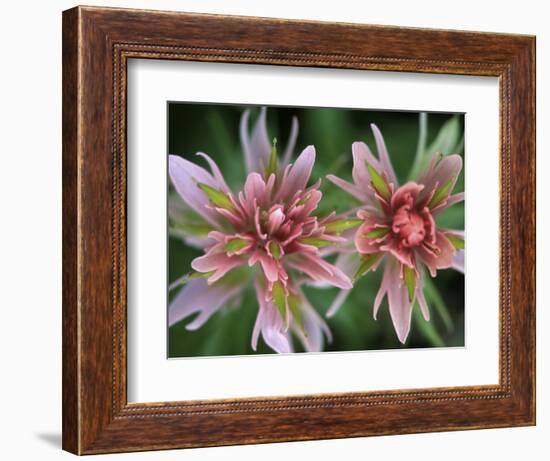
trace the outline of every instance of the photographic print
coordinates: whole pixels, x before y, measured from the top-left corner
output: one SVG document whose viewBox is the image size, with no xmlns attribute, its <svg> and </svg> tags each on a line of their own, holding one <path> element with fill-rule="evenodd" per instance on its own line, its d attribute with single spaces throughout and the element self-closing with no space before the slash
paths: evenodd
<svg viewBox="0 0 550 461">
<path fill-rule="evenodd" d="M 79 455 L 535 425 L 536 421 L 536 235 L 535 36 L 324 22 L 79 6 L 63 12 L 63 374 L 63 449 Z"/>
<path fill-rule="evenodd" d="M 168 202 L 167 206 L 168 244 L 168 358 L 281 353 L 328 352 L 464 346 L 464 114 L 324 108 L 232 105 L 168 102 Z"/>
</svg>

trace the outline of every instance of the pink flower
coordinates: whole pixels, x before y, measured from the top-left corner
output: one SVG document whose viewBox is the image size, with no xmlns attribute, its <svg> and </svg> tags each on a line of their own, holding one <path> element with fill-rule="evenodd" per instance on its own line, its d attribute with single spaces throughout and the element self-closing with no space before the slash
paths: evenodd
<svg viewBox="0 0 550 461">
<path fill-rule="evenodd" d="M 307 187 L 315 159 L 315 150 L 313 146 L 306 147 L 293 164 L 287 163 L 295 141 L 297 127 L 295 123 L 283 160 L 279 163 L 275 147 L 269 147 L 265 125 L 265 110 L 262 110 L 259 120 L 250 139 L 247 130 L 248 111 L 244 114 L 241 124 L 241 138 L 249 171 L 243 189 L 235 195 L 231 192 L 215 162 L 207 154 L 199 153 L 209 164 L 210 172 L 178 156 L 169 156 L 169 173 L 175 189 L 184 202 L 211 227 L 202 244 L 205 254 L 194 259 L 191 265 L 196 272 L 185 279 L 186 284 L 169 307 L 169 325 L 199 311 L 199 316 L 187 326 L 188 330 L 198 328 L 214 313 L 226 305 L 241 292 L 248 280 L 245 275 L 228 285 L 224 283 L 229 273 L 248 267 L 253 268 L 259 310 L 252 337 L 252 345 L 255 350 L 260 333 L 268 345 L 277 352 L 290 352 L 292 348 L 289 332 L 294 331 L 308 351 L 321 350 L 323 346 L 323 333 L 330 341 L 330 331 L 322 319 L 309 304 L 300 289 L 301 282 L 293 281 L 291 270 L 304 275 L 307 281 L 325 282 L 334 286 L 347 289 L 351 288 L 351 281 L 340 269 L 322 259 L 319 249 L 333 245 L 344 240 L 338 234 L 345 228 L 359 224 L 337 218 L 333 214 L 325 218 L 318 218 L 314 213 L 323 194 L 318 190 L 320 182 Z"/>
<path fill-rule="evenodd" d="M 381 285 L 374 302 L 374 315 L 375 319 L 383 298 L 387 295 L 391 318 L 399 340 L 404 344 L 409 333 L 413 306 L 417 301 L 425 319 L 429 321 L 429 312 L 423 290 L 424 267 L 434 278 L 438 270 L 453 267 L 463 272 L 463 253 L 464 243 L 463 231 L 439 229 L 434 218 L 448 207 L 463 200 L 464 193 L 451 195 L 462 166 L 462 158 L 458 155 L 443 156 L 434 154 L 426 170 L 418 179 L 399 186 L 382 134 L 375 125 L 371 125 L 376 141 L 379 158 L 374 157 L 366 144 L 361 142 L 352 143 L 353 164 L 353 184 L 329 174 L 328 179 L 360 200 L 364 205 L 357 215 L 362 222 L 355 235 L 355 247 L 362 256 L 362 262 L 357 273 L 358 277 L 377 268 L 384 259 L 385 265 Z"/>
</svg>

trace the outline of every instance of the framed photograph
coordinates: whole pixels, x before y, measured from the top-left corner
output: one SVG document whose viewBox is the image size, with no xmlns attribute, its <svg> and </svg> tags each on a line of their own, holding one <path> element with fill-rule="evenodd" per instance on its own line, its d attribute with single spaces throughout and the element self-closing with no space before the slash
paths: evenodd
<svg viewBox="0 0 550 461">
<path fill-rule="evenodd" d="M 535 424 L 535 38 L 527 36 L 86 7 L 79 7 L 63 12 L 63 449 L 84 454 L 531 425 Z"/>
</svg>

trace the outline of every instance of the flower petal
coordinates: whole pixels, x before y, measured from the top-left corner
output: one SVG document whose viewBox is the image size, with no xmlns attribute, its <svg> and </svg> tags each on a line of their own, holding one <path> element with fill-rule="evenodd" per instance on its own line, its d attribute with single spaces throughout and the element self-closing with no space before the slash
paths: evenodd
<svg viewBox="0 0 550 461">
<path fill-rule="evenodd" d="M 353 196 L 359 200 L 364 202 L 368 200 L 369 196 L 366 191 L 363 190 L 357 186 L 332 174 L 330 174 L 325 177 L 331 182 L 339 187 L 346 192 Z M 370 193 L 372 194 L 372 190 Z"/>
<path fill-rule="evenodd" d="M 423 190 L 424 186 L 420 184 L 413 182 L 408 182 L 402 186 L 397 189 L 392 196 L 391 201 L 391 207 L 394 212 L 399 208 L 404 205 L 412 205 L 415 201 L 419 193 Z"/>
<path fill-rule="evenodd" d="M 415 297 L 420 307 L 422 315 L 426 321 L 430 321 L 430 314 L 428 305 L 425 298 L 423 287 L 423 274 L 417 278 L 416 283 Z"/>
<path fill-rule="evenodd" d="M 208 283 L 212 283 L 218 280 L 231 270 L 244 264 L 243 259 L 236 256 L 230 257 L 226 253 L 212 252 L 208 252 L 204 255 L 196 258 L 191 262 L 191 267 L 198 272 L 206 273 L 207 272 L 215 271 L 213 275 L 208 278 Z"/>
<path fill-rule="evenodd" d="M 394 184 L 395 187 L 398 187 L 398 183 L 388 152 L 384 139 L 379 129 L 375 124 L 371 124 L 371 128 L 374 135 L 381 167 L 386 174 L 389 182 Z"/>
<path fill-rule="evenodd" d="M 351 290 L 348 289 L 346 290 L 342 289 L 344 290 L 340 290 L 336 297 L 334 299 L 326 314 L 327 318 L 331 318 L 332 317 L 337 313 L 348 297 L 351 291 Z"/>
<path fill-rule="evenodd" d="M 202 152 L 198 152 L 196 155 L 204 158 L 208 163 L 214 178 L 218 184 L 218 188 L 224 192 L 230 192 L 230 190 L 226 183 L 226 182 L 218 166 L 212 158 L 208 155 Z"/>
<path fill-rule="evenodd" d="M 439 154 L 435 153 L 429 166 L 425 172 L 420 177 L 419 183 L 424 184 L 425 188 L 419 197 L 419 203 L 426 199 L 433 194 L 434 190 L 444 187 L 449 190 L 445 195 L 444 200 L 452 191 L 462 168 L 462 159 L 460 155 L 456 154 L 443 156 L 441 160 L 437 161 Z M 438 199 L 437 207 L 441 202 Z"/>
<path fill-rule="evenodd" d="M 298 121 L 297 117 L 293 117 L 292 120 L 291 130 L 290 133 L 283 157 L 281 167 L 285 168 L 290 161 L 291 156 L 294 151 L 297 138 L 298 134 Z"/>
<path fill-rule="evenodd" d="M 172 182 L 178 194 L 191 208 L 208 222 L 214 226 L 219 227 L 217 213 L 206 205 L 209 205 L 209 200 L 205 193 L 197 186 L 197 181 L 204 183 L 213 187 L 219 187 L 218 182 L 205 170 L 178 156 L 169 155 L 169 174 Z"/>
<path fill-rule="evenodd" d="M 277 281 L 279 277 L 278 276 L 279 270 L 277 261 L 273 258 L 268 255 L 263 249 L 259 249 L 255 252 L 259 261 L 265 276 L 268 281 L 273 282 Z"/>
<path fill-rule="evenodd" d="M 284 331 L 284 323 L 275 306 L 272 302 L 266 300 L 267 296 L 266 290 L 256 280 L 256 291 L 259 308 L 258 313 L 254 327 L 251 342 L 253 350 L 257 350 L 257 344 L 260 333 L 268 346 L 278 353 L 289 353 L 293 351 L 288 333 Z"/>
<path fill-rule="evenodd" d="M 381 167 L 377 159 L 374 157 L 369 148 L 364 142 L 354 142 L 352 145 L 352 149 L 353 163 L 352 174 L 354 185 L 363 191 L 364 195 L 374 200 L 374 194 L 372 188 L 370 187 L 371 177 L 368 171 L 367 164 L 371 165 L 376 169 L 380 171 Z"/>
<path fill-rule="evenodd" d="M 451 267 L 453 263 L 453 259 L 456 251 L 453 245 L 441 231 L 436 231 L 436 238 L 435 247 L 439 248 L 437 254 L 429 250 L 423 245 L 418 246 L 416 249 L 422 261 L 428 268 L 432 277 L 435 277 L 438 269 L 443 269 Z"/>
<path fill-rule="evenodd" d="M 342 270 L 331 264 L 325 261 L 317 255 L 308 252 L 304 252 L 293 258 L 288 260 L 288 265 L 307 274 L 315 281 L 322 282 L 326 282 L 334 286 L 344 289 L 352 289 L 352 284 L 349 278 Z"/>
<path fill-rule="evenodd" d="M 400 342 L 404 344 L 408 336 L 410 329 L 412 309 L 412 304 L 409 298 L 407 288 L 400 277 L 400 265 L 395 259 L 391 259 L 387 263 L 389 267 L 388 282 L 388 301 L 391 319 Z"/>
<path fill-rule="evenodd" d="M 248 175 L 245 182 L 244 189 L 244 195 L 245 199 L 248 204 L 253 204 L 255 199 L 261 205 L 266 199 L 266 184 L 263 178 L 259 173 L 253 172 Z"/>
<path fill-rule="evenodd" d="M 310 145 L 304 149 L 293 165 L 288 169 L 288 173 L 283 177 L 277 199 L 283 199 L 288 198 L 293 195 L 299 190 L 304 191 L 309 180 L 315 159 L 315 148 Z"/>
<path fill-rule="evenodd" d="M 465 252 L 464 250 L 460 250 L 455 253 L 452 264 L 452 268 L 464 274 L 465 270 L 464 268 L 465 266 Z"/>
<path fill-rule="evenodd" d="M 461 192 L 450 196 L 435 207 L 431 211 L 432 215 L 436 215 L 453 205 L 462 202 L 465 198 L 465 193 Z"/>
<path fill-rule="evenodd" d="M 273 234 L 278 231 L 281 225 L 286 218 L 285 214 L 283 210 L 282 206 L 279 205 L 272 207 L 268 214 L 267 226 L 269 234 Z"/>
<path fill-rule="evenodd" d="M 376 321 L 379 308 L 383 299 L 387 292 L 389 287 L 391 271 L 390 264 L 390 258 L 386 258 L 382 280 L 379 289 L 375 298 L 373 309 L 373 317 Z"/>
<path fill-rule="evenodd" d="M 254 171 L 259 172 L 268 165 L 271 149 L 271 144 L 268 137 L 266 122 L 266 115 L 267 109 L 262 107 L 258 118 L 252 132 L 250 137 L 248 131 L 249 110 L 246 111 L 241 118 L 240 130 L 241 142 L 245 155 L 248 171 L 250 172 Z"/>
<path fill-rule="evenodd" d="M 229 302 L 228 301 L 239 293 L 242 288 L 241 286 L 235 286 L 231 287 L 222 283 L 209 285 L 205 279 L 194 279 L 187 282 L 169 305 L 168 312 L 168 325 L 171 326 L 194 313 L 199 312 L 199 316 L 185 327 L 189 330 L 194 330 L 200 328 L 211 316 Z"/>
<path fill-rule="evenodd" d="M 295 323 L 293 323 L 293 330 L 300 340 L 307 352 L 321 352 L 324 348 L 324 338 L 326 337 L 328 342 L 332 342 L 332 334 L 327 324 L 309 302 L 301 292 L 300 295 L 300 304 L 299 308 L 301 313 L 303 325 L 303 330 Z"/>
<path fill-rule="evenodd" d="M 381 221 L 377 220 L 375 215 L 370 215 L 369 213 L 368 218 L 357 230 L 354 238 L 355 246 L 358 252 L 362 254 L 367 254 L 376 253 L 381 251 L 381 245 L 387 244 L 387 239 L 386 235 L 381 234 L 378 238 L 374 237 L 367 237 L 367 234 L 388 228 L 388 226 Z M 361 213 L 361 217 L 366 215 Z"/>
<path fill-rule="evenodd" d="M 392 239 L 387 243 L 380 246 L 380 250 L 390 252 L 397 261 L 411 268 L 414 267 L 412 250 L 411 249 L 401 245 L 399 243 L 396 239 Z M 421 246 L 417 248 L 422 248 Z"/>
<path fill-rule="evenodd" d="M 240 121 L 240 139 L 244 154 L 247 172 L 251 172 L 255 170 L 254 166 L 255 166 L 253 159 L 254 159 L 250 143 L 250 139 L 248 129 L 248 124 L 250 116 L 250 111 L 246 110 L 242 115 Z"/>
</svg>

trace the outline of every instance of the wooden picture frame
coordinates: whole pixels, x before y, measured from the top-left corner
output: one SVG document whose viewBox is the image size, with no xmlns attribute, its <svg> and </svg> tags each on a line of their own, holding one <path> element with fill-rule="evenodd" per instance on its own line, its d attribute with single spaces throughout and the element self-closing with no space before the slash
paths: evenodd
<svg viewBox="0 0 550 461">
<path fill-rule="evenodd" d="M 63 13 L 63 448 L 75 454 L 85 454 L 255 443 L 531 425 L 535 424 L 535 37 L 527 36 L 331 23 L 87 7 L 76 7 Z M 498 385 L 302 396 L 128 404 L 126 394 L 126 111 L 126 62 L 133 58 L 227 62 L 466 75 L 497 76 L 500 83 L 500 336 Z"/>
</svg>

